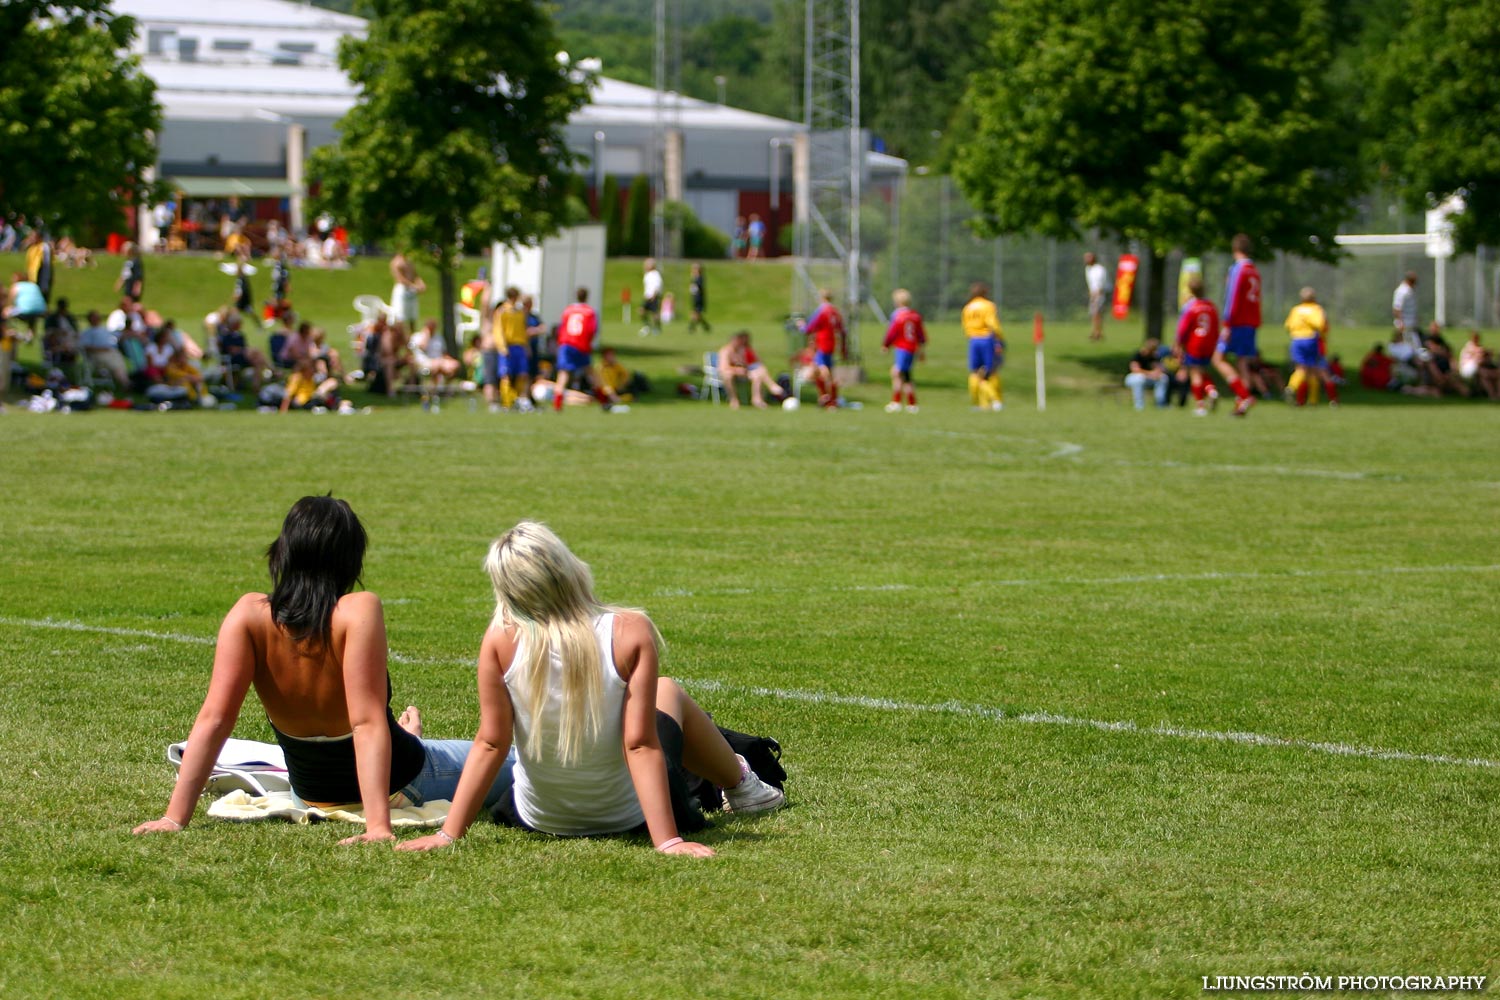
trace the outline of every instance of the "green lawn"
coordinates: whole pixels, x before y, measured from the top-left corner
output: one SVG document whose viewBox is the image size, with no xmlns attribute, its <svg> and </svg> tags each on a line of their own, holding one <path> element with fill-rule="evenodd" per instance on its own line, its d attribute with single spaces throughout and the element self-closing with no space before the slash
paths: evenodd
<svg viewBox="0 0 1500 1000">
<path fill-rule="evenodd" d="M 1354 396 L 1338 411 L 1259 405 L 1246 420 L 1133 409 L 1112 388 L 1135 330 L 1090 346 L 1077 326 L 1049 329 L 1049 410 L 1035 411 L 1025 314 L 1015 310 L 1005 413 L 969 412 L 956 332 L 936 323 L 919 414 L 885 415 L 879 383 L 854 390 L 864 411 L 761 413 L 669 399 L 623 414 L 505 415 L 396 407 L 354 418 L 217 413 L 6 414 L 6 558 L 0 564 L 0 712 L 8 800 L 0 826 L 0 995 L 7 997 L 1194 997 L 1210 975 L 1499 974 L 1500 734 L 1493 636 L 1500 569 L 1500 406 Z M 335 846 L 344 829 L 197 822 L 183 835 L 138 840 L 129 828 L 161 813 L 171 786 L 163 748 L 186 735 L 203 694 L 217 622 L 241 592 L 264 587 L 264 549 L 297 496 L 330 490 L 352 502 L 371 534 L 364 583 L 386 600 L 396 701 L 423 706 L 430 735 L 469 736 L 477 722 L 471 664 L 492 605 L 481 563 L 489 539 L 521 517 L 543 517 L 593 566 L 604 599 L 646 607 L 669 642 L 665 664 L 726 724 L 783 741 L 791 807 L 766 818 L 724 821 L 706 836 L 716 860 L 665 859 L 634 840 L 563 842 L 480 826 L 453 852 L 417 857 Z M 719 264 L 711 275 L 717 322 L 776 337 L 788 298 L 786 268 Z M 673 330 L 652 342 L 621 336 L 617 317 L 605 333 L 658 379 L 718 340 Z M 305 295 L 322 323 L 348 322 L 353 293 L 382 290 L 384 269 L 364 265 Z M 150 261 L 149 278 L 207 312 L 175 270 L 201 261 Z M 235 735 L 271 738 L 251 699 Z M 615 262 L 607 284 L 634 280 L 639 264 Z"/>
</svg>

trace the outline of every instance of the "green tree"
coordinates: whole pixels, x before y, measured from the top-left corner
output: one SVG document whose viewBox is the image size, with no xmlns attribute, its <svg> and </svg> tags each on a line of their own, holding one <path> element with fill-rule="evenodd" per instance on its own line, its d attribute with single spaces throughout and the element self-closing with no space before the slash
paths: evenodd
<svg viewBox="0 0 1500 1000">
<path fill-rule="evenodd" d="M 652 210 L 650 181 L 645 175 L 637 175 L 632 179 L 627 196 L 623 237 L 623 254 L 634 256 L 645 256 L 650 253 L 652 238 Z"/>
<path fill-rule="evenodd" d="M 1429 209 L 1453 194 L 1462 194 L 1467 210 L 1455 219 L 1455 241 L 1460 249 L 1472 249 L 1479 243 L 1500 243 L 1500 76 L 1496 72 L 1496 53 L 1500 51 L 1500 0 L 1410 0 L 1407 18 L 1395 33 L 1385 59 L 1378 62 L 1378 86 L 1372 89 L 1370 117 L 1382 158 L 1411 206 Z"/>
<path fill-rule="evenodd" d="M 995 14 L 986 67 L 974 75 L 969 94 L 974 134 L 956 153 L 956 177 L 972 203 L 984 213 L 988 234 L 1026 232 L 1069 238 L 1091 228 L 1141 243 L 1150 257 L 1145 310 L 1147 333 L 1159 336 L 1164 306 L 1164 254 L 1174 246 L 1197 251 L 1224 246 L 1235 232 L 1245 231 L 1262 250 L 1278 249 L 1326 261 L 1336 256 L 1336 231 L 1362 189 L 1354 134 L 1345 127 L 1323 72 L 1329 48 L 1328 16 L 1321 0 L 1266 0 L 1250 18 L 1239 0 L 1155 0 L 1149 3 L 1101 5 L 1083 0 L 1011 0 Z"/>
<path fill-rule="evenodd" d="M 485 248 L 493 239 L 514 245 L 554 231 L 569 220 L 568 178 L 574 158 L 564 143 L 563 124 L 586 101 L 588 80 L 569 65 L 554 58 L 557 47 L 548 7 L 537 0 L 363 0 L 357 11 L 371 18 L 366 38 L 346 37 L 340 45 L 340 64 L 361 91 L 357 104 L 339 121 L 339 142 L 314 153 L 309 173 L 321 183 L 319 206 L 344 219 L 365 239 L 392 241 L 401 248 L 432 248 L 442 283 L 442 314 L 448 340 L 452 342 L 455 258 L 461 242 Z"/>
<path fill-rule="evenodd" d="M 607 175 L 602 186 L 598 203 L 600 221 L 605 225 L 606 235 L 606 253 L 611 256 L 621 255 L 623 239 L 621 220 L 621 210 L 618 179 L 613 175 Z"/>
<path fill-rule="evenodd" d="M 121 227 L 124 207 L 147 205 L 153 193 L 142 172 L 156 161 L 153 133 L 161 128 L 153 81 L 141 73 L 137 58 L 121 56 L 135 34 L 135 21 L 112 13 L 106 0 L 65 3 L 22 0 L 0 4 L 0 157 L 0 206 L 56 228 Z"/>
</svg>

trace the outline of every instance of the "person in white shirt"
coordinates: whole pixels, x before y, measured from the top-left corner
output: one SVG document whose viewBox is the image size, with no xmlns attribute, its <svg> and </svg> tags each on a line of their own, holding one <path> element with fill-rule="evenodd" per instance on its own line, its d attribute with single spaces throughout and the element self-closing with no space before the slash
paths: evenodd
<svg viewBox="0 0 1500 1000">
<path fill-rule="evenodd" d="M 1091 324 L 1089 339 L 1094 341 L 1101 340 L 1103 336 L 1103 316 L 1108 290 L 1108 275 L 1105 266 L 1100 263 L 1093 252 L 1087 252 L 1084 256 L 1086 285 L 1088 292 L 1088 305 Z"/>
<path fill-rule="evenodd" d="M 639 336 L 657 335 L 661 334 L 661 319 L 663 284 L 662 277 L 653 258 L 647 258 L 644 262 L 642 315 L 643 325 L 639 332 Z"/>
<path fill-rule="evenodd" d="M 1395 327 L 1414 349 L 1420 349 L 1421 343 L 1418 321 L 1418 306 L 1416 292 L 1418 277 L 1416 271 L 1408 271 L 1403 281 L 1395 290 L 1392 303 L 1392 314 Z"/>
<path fill-rule="evenodd" d="M 678 816 L 692 822 L 683 781 L 675 795 L 669 771 L 697 775 L 724 789 L 725 811 L 738 815 L 774 810 L 785 803 L 782 791 L 762 781 L 731 748 L 713 721 L 675 682 L 658 675 L 659 633 L 644 612 L 601 605 L 595 596 L 590 569 L 545 525 L 524 520 L 492 543 L 485 563 L 496 597 L 496 610 L 482 643 L 477 671 L 481 722 L 444 826 L 432 835 L 401 844 L 399 851 L 447 848 L 463 835 L 481 808 L 482 792 L 499 772 L 513 739 L 517 756 L 512 789 L 491 814 L 509 825 L 555 835 L 584 837 L 646 831 L 657 852 L 708 858 L 714 850 L 681 837 Z"/>
</svg>

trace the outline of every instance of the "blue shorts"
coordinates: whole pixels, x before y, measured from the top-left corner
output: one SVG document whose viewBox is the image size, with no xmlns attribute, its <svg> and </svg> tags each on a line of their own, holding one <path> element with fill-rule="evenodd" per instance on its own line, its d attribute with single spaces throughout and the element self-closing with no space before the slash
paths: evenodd
<svg viewBox="0 0 1500 1000">
<path fill-rule="evenodd" d="M 498 375 L 503 378 L 507 377 L 512 378 L 525 377 L 529 372 L 529 360 L 527 348 L 522 345 L 509 345 L 503 354 L 499 354 L 498 369 Z"/>
<path fill-rule="evenodd" d="M 1293 364 L 1306 367 L 1319 368 L 1324 364 L 1319 348 L 1319 344 L 1316 338 L 1292 340 L 1290 344 L 1290 354 Z"/>
<path fill-rule="evenodd" d="M 975 337 L 969 339 L 968 361 L 970 371 L 984 370 L 988 373 L 993 373 L 996 369 L 996 344 L 993 337 Z"/>
<path fill-rule="evenodd" d="M 1224 349 L 1224 353 L 1234 355 L 1238 357 L 1258 357 L 1259 353 L 1256 340 L 1257 336 L 1257 328 L 1248 326 L 1230 326 L 1228 333 L 1227 343 Z"/>
<path fill-rule="evenodd" d="M 1196 368 L 1202 368 L 1210 366 L 1212 361 L 1212 355 L 1200 357 L 1184 354 L 1182 361 L 1183 367 Z"/>
<path fill-rule="evenodd" d="M 582 351 L 569 345 L 559 345 L 557 352 L 557 366 L 560 371 L 572 372 L 588 369 L 591 365 L 591 352 Z"/>
<path fill-rule="evenodd" d="M 822 367 L 827 367 L 831 370 L 834 365 L 834 357 L 832 352 L 816 351 L 814 357 L 814 365 Z"/>
<path fill-rule="evenodd" d="M 893 350 L 894 366 L 904 379 L 910 379 L 911 372 L 914 359 L 914 352 L 897 348 Z"/>
</svg>

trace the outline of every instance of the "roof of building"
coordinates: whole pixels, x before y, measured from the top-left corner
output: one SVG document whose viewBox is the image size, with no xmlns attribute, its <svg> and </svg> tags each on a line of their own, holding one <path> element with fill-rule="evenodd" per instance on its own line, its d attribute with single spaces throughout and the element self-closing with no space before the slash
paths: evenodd
<svg viewBox="0 0 1500 1000">
<path fill-rule="evenodd" d="M 187 24 L 198 26 L 272 28 L 279 29 L 310 29 L 362 33 L 367 25 L 364 19 L 289 0 L 234 0 L 230 2 L 206 2 L 202 0 L 112 0 L 116 12 L 135 18 L 139 23 L 148 21 L 166 24 Z"/>
</svg>

